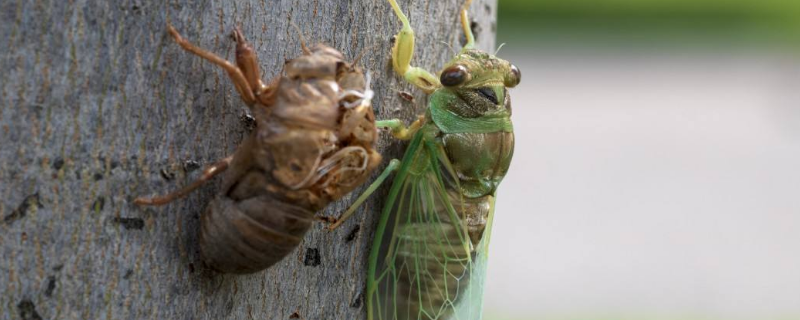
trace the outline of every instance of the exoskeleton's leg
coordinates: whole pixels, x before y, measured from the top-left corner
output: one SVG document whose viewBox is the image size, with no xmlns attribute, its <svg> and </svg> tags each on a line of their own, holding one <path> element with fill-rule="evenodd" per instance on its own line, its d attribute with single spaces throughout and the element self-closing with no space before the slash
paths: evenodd
<svg viewBox="0 0 800 320">
<path fill-rule="evenodd" d="M 234 31 L 232 36 L 237 44 L 236 53 L 236 64 L 243 73 L 248 83 L 255 94 L 257 96 L 267 90 L 267 86 L 262 82 L 259 68 L 257 55 L 250 44 L 245 39 L 239 27 L 237 27 Z"/>
<path fill-rule="evenodd" d="M 431 73 L 423 69 L 416 67 L 412 67 L 410 64 L 414 49 L 414 32 L 406 16 L 401 10 L 395 0 L 389 0 L 394 11 L 403 24 L 402 29 L 395 35 L 395 42 L 392 51 L 392 62 L 394 70 L 405 78 L 409 82 L 418 87 L 427 93 L 431 93 L 441 86 L 438 79 Z"/>
<path fill-rule="evenodd" d="M 391 134 L 397 139 L 406 140 L 410 139 L 422 126 L 424 123 L 424 117 L 420 116 L 418 119 L 413 122 L 410 126 L 406 127 L 402 121 L 398 119 L 382 120 L 376 121 L 376 127 L 383 128 L 388 128 L 391 130 Z"/>
<path fill-rule="evenodd" d="M 212 53 L 197 47 L 185 39 L 170 25 L 167 25 L 168 31 L 174 39 L 183 49 L 192 53 L 220 67 L 226 71 L 234 84 L 241 97 L 248 106 L 252 106 L 256 101 L 257 95 L 266 90 L 266 86 L 261 82 L 257 63 L 257 59 L 255 54 L 238 29 L 234 33 L 234 38 L 237 42 L 237 66 L 224 59 Z"/>
<path fill-rule="evenodd" d="M 401 163 L 398 159 L 393 159 L 379 176 L 357 199 L 339 218 L 332 218 L 333 222 L 328 228 L 332 230 L 337 228 L 353 214 L 358 207 L 383 183 L 390 174 L 398 169 Z"/>
<path fill-rule="evenodd" d="M 233 159 L 233 156 L 229 156 L 207 167 L 203 172 L 200 178 L 197 179 L 187 186 L 179 190 L 163 195 L 151 198 L 139 197 L 134 200 L 134 203 L 138 205 L 153 205 L 157 206 L 166 204 L 170 202 L 183 197 L 187 195 L 204 184 L 212 178 L 227 169 Z"/>
</svg>

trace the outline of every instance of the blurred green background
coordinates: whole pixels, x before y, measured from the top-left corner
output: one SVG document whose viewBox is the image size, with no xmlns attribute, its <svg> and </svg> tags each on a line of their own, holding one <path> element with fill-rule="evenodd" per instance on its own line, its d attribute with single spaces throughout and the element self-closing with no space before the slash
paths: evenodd
<svg viewBox="0 0 800 320">
<path fill-rule="evenodd" d="M 516 143 L 514 161 L 499 191 L 485 301 L 486 320 L 800 320 L 800 169 L 800 13 L 800 0 L 499 0 L 497 43 L 507 43 L 498 54 L 522 69 L 522 83 L 512 91 Z"/>
<path fill-rule="evenodd" d="M 800 35 L 800 1 L 790 0 L 621 0 L 500 0 L 498 18 L 498 42 L 519 43 L 525 44 L 546 43 L 550 41 L 572 44 L 611 46 L 624 42 L 637 41 L 629 44 L 640 46 L 677 44 L 709 46 L 742 43 L 777 46 L 797 46 L 797 40 Z"/>
</svg>

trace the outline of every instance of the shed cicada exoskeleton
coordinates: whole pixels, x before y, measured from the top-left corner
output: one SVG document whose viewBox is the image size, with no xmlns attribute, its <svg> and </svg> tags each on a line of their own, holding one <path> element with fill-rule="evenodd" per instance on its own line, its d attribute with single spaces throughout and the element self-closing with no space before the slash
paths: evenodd
<svg viewBox="0 0 800 320">
<path fill-rule="evenodd" d="M 392 52 L 393 69 L 412 84 L 429 94 L 429 103 L 425 114 L 407 127 L 399 119 L 378 121 L 376 126 L 389 128 L 396 138 L 411 140 L 402 160 L 392 160 L 388 167 L 332 228 L 352 214 L 357 206 L 393 171 L 397 173 L 383 208 L 369 258 L 367 281 L 367 311 L 369 320 L 452 319 L 473 320 L 481 318 L 483 289 L 497 186 L 506 174 L 513 154 L 514 138 L 511 116 L 511 104 L 507 88 L 515 87 L 521 79 L 520 70 L 508 62 L 474 48 L 474 37 L 470 29 L 467 14 L 470 0 L 461 8 L 461 25 L 468 41 L 460 52 L 435 76 L 427 71 L 410 65 L 414 46 L 414 34 L 407 18 L 395 0 L 388 0 L 403 26 L 396 37 Z"/>
<path fill-rule="evenodd" d="M 237 273 L 250 273 L 265 269 L 279 261 L 297 246 L 313 221 L 315 212 L 346 194 L 364 182 L 380 161 L 381 155 L 373 149 L 377 134 L 371 102 L 372 92 L 369 88 L 369 76 L 353 63 L 347 63 L 339 51 L 321 44 L 308 48 L 301 42 L 304 54 L 286 63 L 283 74 L 267 85 L 262 82 L 256 54 L 238 28 L 232 33 L 236 44 L 236 64 L 231 63 L 188 42 L 172 26 L 168 26 L 169 33 L 182 48 L 220 67 L 226 71 L 245 104 L 249 107 L 256 121 L 256 129 L 243 141 L 234 154 L 206 168 L 201 178 L 181 190 L 162 196 L 151 198 L 139 197 L 134 202 L 141 205 L 163 205 L 188 194 L 219 173 L 225 172 L 221 189 L 202 214 L 199 241 L 202 258 L 212 268 L 222 272 Z"/>
</svg>

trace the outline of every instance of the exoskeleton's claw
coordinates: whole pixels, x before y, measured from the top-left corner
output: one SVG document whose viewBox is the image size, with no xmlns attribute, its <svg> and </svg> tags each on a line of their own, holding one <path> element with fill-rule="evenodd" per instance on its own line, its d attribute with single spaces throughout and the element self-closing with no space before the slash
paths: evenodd
<svg viewBox="0 0 800 320">
<path fill-rule="evenodd" d="M 253 89 L 256 96 L 257 96 L 266 91 L 267 87 L 261 80 L 260 71 L 257 55 L 250 44 L 246 40 L 239 26 L 232 32 L 232 37 L 236 43 L 236 63 L 238 67 L 244 75 L 251 89 Z"/>
<path fill-rule="evenodd" d="M 414 33 L 406 16 L 401 10 L 395 0 L 389 0 L 390 3 L 395 13 L 401 21 L 403 25 L 402 29 L 396 34 L 392 51 L 392 62 L 394 70 L 412 84 L 418 87 L 427 93 L 431 93 L 441 86 L 438 79 L 431 73 L 421 68 L 411 66 L 410 62 L 413 56 L 415 38 Z"/>
<path fill-rule="evenodd" d="M 169 24 L 167 26 L 168 31 L 173 38 L 183 49 L 192 53 L 220 67 L 227 72 L 234 84 L 241 97 L 248 106 L 252 106 L 256 101 L 256 95 L 255 88 L 250 85 L 248 79 L 239 67 L 220 57 L 210 52 L 200 48 L 194 45 L 185 39 Z"/>
</svg>

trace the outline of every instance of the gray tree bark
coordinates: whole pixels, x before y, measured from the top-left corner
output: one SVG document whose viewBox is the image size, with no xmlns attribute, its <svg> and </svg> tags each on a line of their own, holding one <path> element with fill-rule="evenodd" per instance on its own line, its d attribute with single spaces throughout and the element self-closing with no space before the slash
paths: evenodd
<svg viewBox="0 0 800 320">
<path fill-rule="evenodd" d="M 426 97 L 396 76 L 390 67 L 390 38 L 401 28 L 388 3 L 382 0 L 285 0 L 199 1 L 177 0 L 159 3 L 136 0 L 118 1 L 0 0 L 0 65 L 2 73 L 0 115 L 0 319 L 364 319 L 365 266 L 384 191 L 380 191 L 342 227 L 332 233 L 315 224 L 295 253 L 267 271 L 242 276 L 215 273 L 203 267 L 197 248 L 198 217 L 219 186 L 219 178 L 187 197 L 164 207 L 151 208 L 132 205 L 133 197 L 172 191 L 197 177 L 201 167 L 231 154 L 248 131 L 247 110 L 222 70 L 180 49 L 165 33 L 167 20 L 194 44 L 232 60 L 235 45 L 228 36 L 237 24 L 257 50 L 265 80 L 278 75 L 285 60 L 300 55 L 299 38 L 289 21 L 296 23 L 310 43 L 323 42 L 341 50 L 350 59 L 367 49 L 361 64 L 372 72 L 376 117 L 410 120 L 425 109 Z M 457 18 L 461 0 L 400 1 L 418 35 L 414 64 L 435 72 L 451 57 L 463 37 Z M 479 47 L 487 51 L 494 48 L 496 0 L 476 0 L 470 11 Z M 401 155 L 404 144 L 384 135 L 379 148 L 387 160 Z M 327 208 L 324 215 L 339 215 L 364 187 Z M 416 98 L 412 104 L 397 97 L 396 90 L 412 92 Z"/>
</svg>

